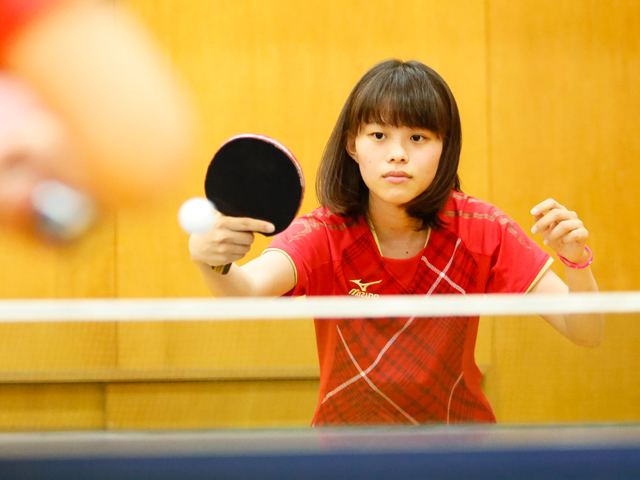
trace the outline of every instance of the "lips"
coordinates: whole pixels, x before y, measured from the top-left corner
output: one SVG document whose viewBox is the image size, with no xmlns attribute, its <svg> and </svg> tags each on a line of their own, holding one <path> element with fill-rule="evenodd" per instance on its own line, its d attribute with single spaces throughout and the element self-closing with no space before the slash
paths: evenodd
<svg viewBox="0 0 640 480">
<path fill-rule="evenodd" d="M 391 171 L 384 174 L 383 173 L 383 178 L 395 177 L 406 178 L 410 178 L 411 176 L 405 172 L 403 171 Z"/>
<path fill-rule="evenodd" d="M 403 183 L 408 181 L 412 177 L 408 173 L 401 170 L 393 170 L 390 172 L 388 172 L 381 176 L 387 181 L 393 183 Z"/>
<path fill-rule="evenodd" d="M 409 181 L 412 176 L 403 171 L 391 171 L 384 174 L 383 175 L 384 180 L 390 183 L 395 184 L 402 184 Z"/>
</svg>

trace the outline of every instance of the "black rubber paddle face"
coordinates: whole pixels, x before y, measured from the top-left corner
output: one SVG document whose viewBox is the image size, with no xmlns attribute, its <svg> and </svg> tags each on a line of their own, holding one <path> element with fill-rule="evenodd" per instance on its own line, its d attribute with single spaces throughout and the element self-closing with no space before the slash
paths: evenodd
<svg viewBox="0 0 640 480">
<path fill-rule="evenodd" d="M 298 213 L 304 194 L 304 178 L 296 160 L 290 152 L 276 141 L 263 136 L 253 135 L 239 135 L 227 141 L 214 156 L 208 168 L 205 180 L 205 193 L 207 198 L 213 202 L 217 210 L 228 216 L 253 218 L 269 221 L 275 225 L 275 232 L 268 235 L 274 235 L 286 229 Z"/>
</svg>

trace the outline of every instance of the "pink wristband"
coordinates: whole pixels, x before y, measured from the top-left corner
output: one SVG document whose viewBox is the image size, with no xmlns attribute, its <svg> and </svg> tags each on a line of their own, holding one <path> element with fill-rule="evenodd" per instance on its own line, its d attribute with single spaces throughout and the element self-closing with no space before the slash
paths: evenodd
<svg viewBox="0 0 640 480">
<path fill-rule="evenodd" d="M 589 252 L 590 256 L 590 258 L 584 264 L 580 265 L 571 262 L 565 258 L 558 254 L 557 255 L 562 262 L 567 266 L 572 268 L 581 269 L 585 268 L 591 264 L 593 260 L 593 254 L 589 247 L 585 245 L 585 249 Z"/>
</svg>

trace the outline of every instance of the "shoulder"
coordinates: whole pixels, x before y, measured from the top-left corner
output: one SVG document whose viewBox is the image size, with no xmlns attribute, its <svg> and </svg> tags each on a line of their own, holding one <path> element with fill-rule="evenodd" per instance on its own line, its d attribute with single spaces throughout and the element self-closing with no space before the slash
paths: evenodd
<svg viewBox="0 0 640 480">
<path fill-rule="evenodd" d="M 497 207 L 488 202 L 460 192 L 452 191 L 448 200 L 443 209 L 441 214 L 445 220 L 452 218 L 487 220 L 507 215 Z"/>
<path fill-rule="evenodd" d="M 332 265 L 335 260 L 341 258 L 343 250 L 349 245 L 368 228 L 363 219 L 354 220 L 337 215 L 322 207 L 299 217 L 283 232 L 275 236 L 267 250 L 279 250 L 289 257 L 295 269 L 297 277 L 295 294 L 308 293 L 306 289 L 311 277 L 324 279 L 321 283 L 331 284 L 334 278 Z"/>
<path fill-rule="evenodd" d="M 549 264 L 549 255 L 529 237 L 516 222 L 500 209 L 488 202 L 457 192 L 453 192 L 441 213 L 441 218 L 445 224 L 442 235 L 459 239 L 474 259 L 479 268 L 479 284 L 485 293 L 521 293 L 527 291 Z"/>
<path fill-rule="evenodd" d="M 348 232 L 352 230 L 358 230 L 367 226 L 363 219 L 353 219 L 335 214 L 325 207 L 320 207 L 308 214 L 298 217 L 287 230 L 291 240 L 304 238 L 317 232 L 326 235 L 333 235 Z"/>
<path fill-rule="evenodd" d="M 490 228 L 493 226 L 503 226 L 510 223 L 515 223 L 507 214 L 493 204 L 465 194 L 460 192 L 452 192 L 440 215 L 445 223 L 455 228 L 457 226 L 473 224 L 475 228 Z"/>
<path fill-rule="evenodd" d="M 320 207 L 309 213 L 296 218 L 288 228 L 273 239 L 279 243 L 296 244 L 305 244 L 325 241 L 330 239 L 335 240 L 336 238 L 349 237 L 359 231 L 367 228 L 366 223 L 363 219 L 353 219 L 337 215 L 333 213 L 325 207 Z"/>
<path fill-rule="evenodd" d="M 449 199 L 441 213 L 442 219 L 446 225 L 444 228 L 454 233 L 464 240 L 466 244 L 477 250 L 488 253 L 505 241 L 513 241 L 529 249 L 532 242 L 514 220 L 499 208 L 490 203 L 460 192 L 452 192 Z"/>
</svg>

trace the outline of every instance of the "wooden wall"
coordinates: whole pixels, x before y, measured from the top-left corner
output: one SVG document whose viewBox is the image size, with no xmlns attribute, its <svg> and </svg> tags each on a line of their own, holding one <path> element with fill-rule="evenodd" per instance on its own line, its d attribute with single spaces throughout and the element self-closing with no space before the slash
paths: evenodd
<svg viewBox="0 0 640 480">
<path fill-rule="evenodd" d="M 352 86 L 369 67 L 385 58 L 418 59 L 435 68 L 449 83 L 460 105 L 464 139 L 461 173 L 464 191 L 497 204 L 527 229 L 531 226 L 530 208 L 546 197 L 556 198 L 580 214 L 591 233 L 590 245 L 597 256 L 593 266 L 602 290 L 638 289 L 640 262 L 630 249 L 640 232 L 637 194 L 639 138 L 635 133 L 640 99 L 640 3 L 632 1 L 535 0 L 412 0 L 399 3 L 391 0 L 311 0 L 304 2 L 277 0 L 122 0 L 114 8 L 130 7 L 155 35 L 190 88 L 202 117 L 202 141 L 184 180 L 159 208 L 109 213 L 85 241 L 61 250 L 35 245 L 4 231 L 0 237 L 0 298 L 161 297 L 209 295 L 188 257 L 187 237 L 176 225 L 177 209 L 186 198 L 202 194 L 203 176 L 210 156 L 228 136 L 249 130 L 278 138 L 301 160 L 309 188 L 301 212 L 308 212 L 317 206 L 313 189 L 316 165 L 341 107 Z M 291 322 L 59 325 L 0 325 L 0 411 L 0 429 L 132 428 L 194 428 L 309 425 L 317 397 L 317 365 L 311 320 Z M 640 331 L 636 316 L 610 318 L 604 344 L 594 351 L 572 346 L 538 318 L 483 319 L 476 358 L 486 372 L 485 389 L 501 422 L 636 421 L 640 418 L 640 375 L 631 368 L 639 356 L 633 347 Z M 257 256 L 269 241 L 260 237 L 249 258 Z"/>
<path fill-rule="evenodd" d="M 637 113 L 640 107 L 640 3 L 635 1 L 526 1 L 490 0 L 487 4 L 488 85 L 489 114 L 487 123 L 490 140 L 491 199 L 514 217 L 521 225 L 528 225 L 528 209 L 540 196 L 556 198 L 579 213 L 590 231 L 590 245 L 596 254 L 593 269 L 602 290 L 634 290 L 640 287 L 640 261 L 629 249 L 640 233 L 640 198 L 638 194 L 640 138 L 635 132 L 640 124 Z M 534 317 L 515 322 L 504 318 L 496 324 L 493 358 L 499 380 L 493 400 L 501 420 L 507 422 L 559 422 L 586 420 L 637 421 L 640 414 L 640 374 L 633 367 L 640 355 L 634 344 L 640 336 L 638 315 L 609 316 L 604 344 L 594 351 L 573 347 Z M 556 271 L 562 273 L 561 265 L 556 265 Z"/>
</svg>

